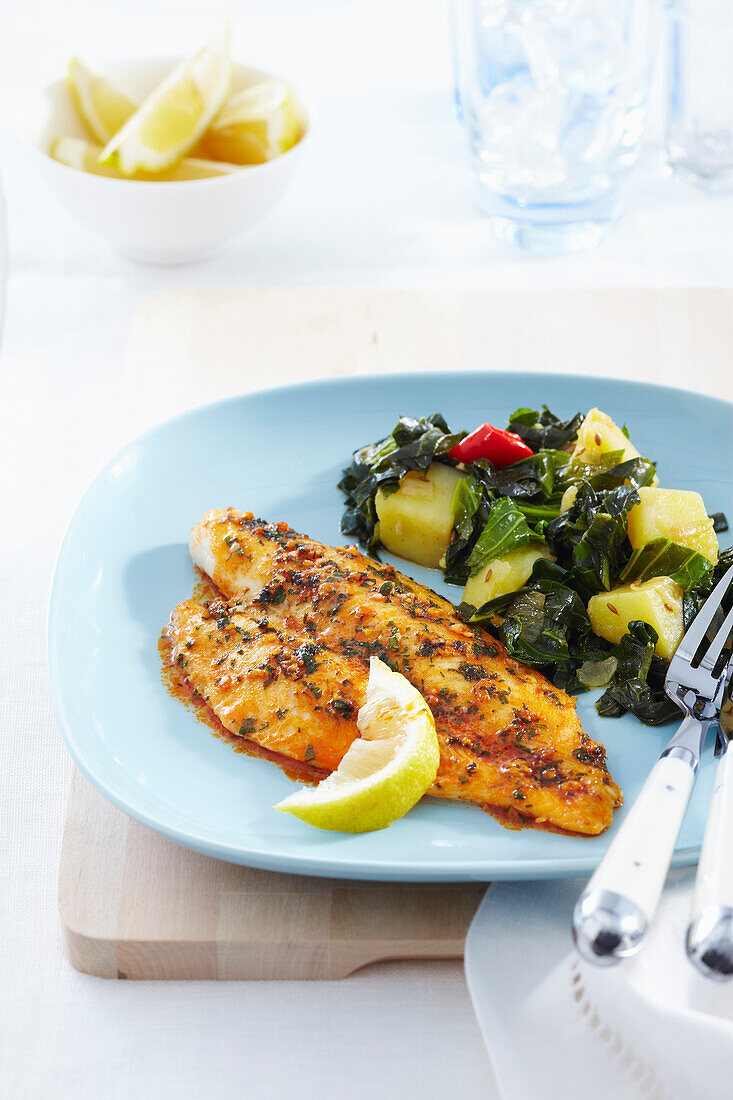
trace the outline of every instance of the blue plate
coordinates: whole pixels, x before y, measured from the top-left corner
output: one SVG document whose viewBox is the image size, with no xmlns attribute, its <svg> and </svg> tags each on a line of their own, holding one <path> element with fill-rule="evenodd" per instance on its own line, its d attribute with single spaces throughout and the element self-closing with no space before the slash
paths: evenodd
<svg viewBox="0 0 733 1100">
<path fill-rule="evenodd" d="M 126 447 L 97 477 L 74 514 L 59 556 L 50 605 L 49 646 L 52 693 L 60 726 L 77 765 L 102 794 L 137 820 L 184 846 L 226 860 L 273 870 L 339 877 L 426 881 L 524 879 L 591 873 L 626 811 L 617 812 L 612 830 L 600 839 L 573 838 L 534 831 L 508 831 L 474 807 L 428 799 L 384 832 L 356 835 L 320 832 L 271 808 L 294 787 L 275 766 L 233 752 L 166 692 L 162 684 L 156 642 L 173 606 L 190 595 L 195 577 L 186 547 L 190 528 L 208 508 L 234 506 L 291 526 L 326 543 L 339 544 L 342 498 L 335 486 L 355 447 L 388 434 L 399 415 L 442 411 L 452 426 L 470 428 L 483 418 L 502 424 L 515 407 L 546 404 L 562 415 L 598 406 L 629 426 L 639 450 L 657 460 L 663 485 L 700 490 L 710 510 L 733 514 L 733 475 L 729 458 L 733 405 L 684 391 L 606 379 L 535 373 L 443 372 L 329 380 L 248 395 L 207 406 L 167 422 Z M 592 696 L 581 697 L 578 709 L 585 730 L 607 747 L 609 766 L 630 807 L 671 728 L 647 729 L 633 718 L 599 719 Z M 677 865 L 694 863 L 699 851 L 714 767 L 710 745 L 674 857 Z M 455 599 L 460 590 L 440 584 L 436 574 L 395 560 L 397 566 Z"/>
</svg>

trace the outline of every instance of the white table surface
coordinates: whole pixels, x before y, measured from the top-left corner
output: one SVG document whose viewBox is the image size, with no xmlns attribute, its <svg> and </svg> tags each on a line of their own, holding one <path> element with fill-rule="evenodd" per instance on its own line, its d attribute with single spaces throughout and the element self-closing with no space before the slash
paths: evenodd
<svg viewBox="0 0 733 1100">
<path fill-rule="evenodd" d="M 14 1098 L 319 1097 L 494 1097 L 498 1096 L 458 963 L 374 967 L 341 983 L 112 983 L 83 976 L 70 969 L 62 954 L 55 904 L 55 883 L 70 764 L 54 722 L 46 685 L 44 624 L 48 585 L 56 550 L 73 506 L 97 469 L 126 439 L 115 416 L 122 354 L 132 311 L 146 293 L 177 286 L 298 285 L 436 286 L 733 285 L 733 199 L 711 199 L 664 177 L 651 149 L 632 187 L 630 212 L 601 249 L 587 255 L 538 262 L 495 245 L 474 210 L 471 184 L 450 97 L 450 57 L 445 6 L 430 0 L 253 0 L 236 8 L 217 0 L 198 6 L 190 0 L 0 1 L 6 43 L 1 70 L 0 170 L 8 203 L 11 259 L 5 334 L 0 362 L 1 590 L 0 673 L 0 1059 L 3 1095 Z M 315 105 L 316 123 L 309 153 L 297 181 L 279 208 L 227 253 L 196 268 L 136 268 L 73 223 L 33 175 L 11 132 L 11 113 L 23 95 L 62 73 L 69 56 L 104 57 L 192 52 L 222 17 L 232 14 L 236 57 L 289 76 Z"/>
</svg>

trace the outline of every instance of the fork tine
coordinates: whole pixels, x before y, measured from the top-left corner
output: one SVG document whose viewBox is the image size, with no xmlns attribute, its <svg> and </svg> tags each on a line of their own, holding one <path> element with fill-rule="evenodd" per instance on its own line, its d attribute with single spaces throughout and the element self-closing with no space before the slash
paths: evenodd
<svg viewBox="0 0 733 1100">
<path fill-rule="evenodd" d="M 683 638 L 675 655 L 681 657 L 685 663 L 689 663 L 694 657 L 703 640 L 706 633 L 711 624 L 715 614 L 733 581 L 733 566 L 731 566 L 717 584 L 706 601 Z"/>
<path fill-rule="evenodd" d="M 730 609 L 723 623 L 717 632 L 710 646 L 703 656 L 700 662 L 700 667 L 712 672 L 719 658 L 725 644 L 733 628 L 733 608 Z"/>
</svg>

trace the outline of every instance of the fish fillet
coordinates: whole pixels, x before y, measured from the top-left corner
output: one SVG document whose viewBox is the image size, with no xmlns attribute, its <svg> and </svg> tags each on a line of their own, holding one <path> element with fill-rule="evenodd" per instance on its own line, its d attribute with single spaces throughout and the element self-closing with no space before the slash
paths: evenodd
<svg viewBox="0 0 733 1100">
<path fill-rule="evenodd" d="M 306 641 L 301 646 L 261 619 L 254 619 L 243 606 L 216 599 L 203 604 L 193 599 L 176 606 L 167 629 L 170 659 L 179 675 L 214 714 L 226 733 L 265 751 L 270 758 L 286 759 L 303 779 L 319 779 L 336 769 L 357 733 L 355 722 L 368 677 L 359 666 L 353 669 L 339 656 L 322 652 L 315 658 L 316 645 Z"/>
<path fill-rule="evenodd" d="M 192 600 L 176 609 L 168 629 L 173 657 L 188 662 L 183 673 L 232 734 L 246 718 L 245 735 L 287 760 L 331 771 L 356 735 L 355 710 L 363 701 L 370 655 L 377 655 L 404 674 L 422 693 L 435 716 L 442 761 L 431 795 L 474 803 L 493 812 L 508 825 L 530 824 L 564 832 L 592 835 L 605 831 L 622 797 L 607 770 L 604 749 L 583 732 L 572 699 L 537 672 L 511 659 L 497 639 L 460 621 L 451 603 L 390 567 L 370 560 L 353 548 L 330 548 L 294 532 L 284 524 L 270 524 L 232 509 L 208 512 L 192 531 L 190 547 L 194 562 L 210 578 L 224 599 L 206 608 Z M 236 627 L 251 636 L 243 646 Z M 226 683 L 216 680 L 225 669 Z"/>
</svg>

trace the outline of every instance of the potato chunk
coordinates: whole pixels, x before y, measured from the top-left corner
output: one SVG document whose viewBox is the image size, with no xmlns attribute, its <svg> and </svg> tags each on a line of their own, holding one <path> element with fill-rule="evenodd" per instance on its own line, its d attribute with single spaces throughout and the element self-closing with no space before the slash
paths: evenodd
<svg viewBox="0 0 733 1100">
<path fill-rule="evenodd" d="M 698 552 L 715 564 L 718 559 L 719 547 L 713 519 L 708 516 L 703 499 L 698 492 L 647 487 L 639 489 L 640 503 L 630 511 L 628 523 L 628 536 L 634 550 L 659 537 L 665 537 L 682 546 Z"/>
<path fill-rule="evenodd" d="M 535 562 L 540 558 L 553 558 L 546 544 L 530 544 L 508 552 L 503 556 L 495 559 L 467 581 L 462 597 L 463 601 L 477 608 L 496 597 L 516 591 L 526 583 L 532 572 Z"/>
<path fill-rule="evenodd" d="M 588 613 L 593 631 L 601 637 L 616 645 L 628 630 L 628 623 L 639 620 L 645 622 L 654 628 L 659 636 L 656 648 L 657 655 L 668 660 L 672 657 L 684 633 L 683 606 L 683 592 L 680 586 L 668 577 L 658 577 L 647 581 L 619 587 L 593 596 L 588 603 Z"/>
<path fill-rule="evenodd" d="M 440 565 L 449 545 L 453 524 L 452 497 L 457 482 L 466 474 L 440 463 L 432 463 L 425 473 L 410 472 L 403 478 L 397 491 L 388 495 L 378 490 L 375 503 L 378 519 L 377 536 L 388 551 L 405 559 L 424 566 L 436 568 Z"/>
<path fill-rule="evenodd" d="M 622 430 L 608 415 L 597 408 L 593 408 L 589 412 L 580 427 L 572 457 L 585 464 L 592 465 L 601 462 L 604 455 L 610 452 L 623 451 L 623 457 L 618 461 L 626 461 L 640 457 L 640 453 L 624 434 Z"/>
</svg>

